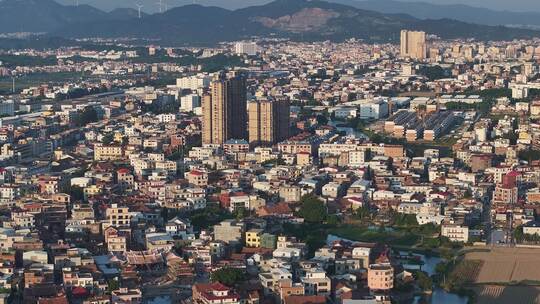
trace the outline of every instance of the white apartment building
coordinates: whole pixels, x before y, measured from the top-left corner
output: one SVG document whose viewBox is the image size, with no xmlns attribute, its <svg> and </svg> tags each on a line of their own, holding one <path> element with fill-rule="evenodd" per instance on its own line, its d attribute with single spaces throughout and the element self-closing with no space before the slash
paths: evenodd
<svg viewBox="0 0 540 304">
<path fill-rule="evenodd" d="M 455 225 L 443 225 L 441 228 L 441 235 L 445 237 L 448 237 L 451 241 L 460 242 L 464 242 L 464 243 L 468 242 L 469 238 L 469 228 L 465 226 Z"/>
<path fill-rule="evenodd" d="M 187 77 L 179 78 L 177 80 L 176 86 L 180 89 L 189 89 L 193 91 L 195 91 L 200 88 L 206 88 L 210 87 L 211 77 L 207 75 L 197 75 L 195 76 L 191 76 Z"/>
<path fill-rule="evenodd" d="M 389 107 L 387 102 L 382 100 L 375 100 L 372 102 L 366 103 L 361 105 L 360 108 L 360 118 L 363 119 L 380 119 L 388 116 L 389 112 Z"/>
<path fill-rule="evenodd" d="M 183 112 L 193 112 L 196 107 L 200 107 L 201 105 L 201 99 L 199 95 L 195 94 L 188 94 L 190 95 L 182 96 L 180 99 L 180 111 Z"/>
<path fill-rule="evenodd" d="M 256 43 L 254 42 L 237 42 L 235 45 L 235 53 L 238 54 L 245 54 L 251 56 L 255 56 L 258 52 L 258 47 Z"/>
</svg>

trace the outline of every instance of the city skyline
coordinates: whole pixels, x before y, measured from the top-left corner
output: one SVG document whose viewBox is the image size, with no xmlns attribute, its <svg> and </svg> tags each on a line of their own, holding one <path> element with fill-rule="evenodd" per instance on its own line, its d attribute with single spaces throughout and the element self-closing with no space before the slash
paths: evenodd
<svg viewBox="0 0 540 304">
<path fill-rule="evenodd" d="M 119 0 L 108 4 L 131 8 L 107 12 L 85 4 L 102 0 L 64 0 L 65 6 L 51 0 L 0 0 L 0 304 L 399 304 L 536 303 L 540 298 L 540 235 L 540 13 L 509 13 L 477 8 L 372 0 L 362 3 L 351 0 L 272 0 L 227 0 L 227 7 L 251 6 L 240 10 L 194 5 L 166 11 L 173 4 L 225 4 L 225 0 Z M 516 0 L 511 8 L 530 9 L 539 5 L 528 0 Z M 493 0 L 490 8 L 506 8 L 502 0 Z M 143 15 L 142 7 L 165 13 Z M 446 3 L 464 0 L 427 1 Z"/>
</svg>

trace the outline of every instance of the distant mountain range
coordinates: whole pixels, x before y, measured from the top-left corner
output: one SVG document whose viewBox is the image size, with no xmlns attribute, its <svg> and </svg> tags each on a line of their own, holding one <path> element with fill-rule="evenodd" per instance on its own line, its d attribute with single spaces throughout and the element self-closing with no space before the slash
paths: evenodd
<svg viewBox="0 0 540 304">
<path fill-rule="evenodd" d="M 52 0 L 0 0 L 0 33 L 27 32 L 34 32 L 38 33 L 47 32 L 51 32 L 73 24 L 82 23 L 89 23 L 116 20 L 123 20 L 135 18 L 139 12 L 133 9 L 116 9 L 108 13 L 88 5 L 70 6 L 62 5 Z"/>
<path fill-rule="evenodd" d="M 163 13 L 148 15 L 138 18 L 136 9 L 118 9 L 108 13 L 86 5 L 74 6 L 61 5 L 52 0 L 2 0 L 0 4 L 0 32 L 46 32 L 51 35 L 67 38 L 98 37 L 108 37 L 151 38 L 160 40 L 164 44 L 208 44 L 216 42 L 249 38 L 255 36 L 281 37 L 302 40 L 332 40 L 337 41 L 349 38 L 356 38 L 379 42 L 396 42 L 399 38 L 399 32 L 402 28 L 421 30 L 449 39 L 456 38 L 473 38 L 485 40 L 524 38 L 540 36 L 540 32 L 529 30 L 481 25 L 446 19 L 419 19 L 406 14 L 388 14 L 357 8 L 347 5 L 316 0 L 277 0 L 264 5 L 247 7 L 233 11 L 221 8 L 196 5 L 188 5 L 171 9 Z"/>
<path fill-rule="evenodd" d="M 441 5 L 422 2 L 407 2 L 391 0 L 369 0 L 365 1 L 359 0 L 329 0 L 333 2 L 352 6 L 357 8 L 391 14 L 407 14 L 420 19 L 441 19 L 445 18 L 450 19 L 479 24 L 492 25 L 531 26 L 536 26 L 540 27 L 540 12 L 519 12 L 501 11 L 458 4 Z"/>
<path fill-rule="evenodd" d="M 197 4 L 205 6 L 214 6 L 232 10 L 243 8 L 256 5 L 262 5 L 271 2 L 271 0 L 170 0 L 166 1 L 164 0 L 162 4 L 167 4 L 169 8 L 188 5 L 191 4 Z M 117 8 L 122 7 L 136 8 L 136 4 L 144 5 L 143 10 L 146 12 L 154 13 L 159 12 L 159 2 L 155 0 L 80 0 L 80 3 L 85 3 L 106 11 L 110 11 Z M 60 3 L 67 5 L 73 5 L 74 0 L 55 0 Z"/>
</svg>

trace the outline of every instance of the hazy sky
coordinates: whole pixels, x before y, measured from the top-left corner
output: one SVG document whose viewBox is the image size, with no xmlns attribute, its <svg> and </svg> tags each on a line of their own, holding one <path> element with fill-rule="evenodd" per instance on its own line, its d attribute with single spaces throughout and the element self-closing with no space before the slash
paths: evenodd
<svg viewBox="0 0 540 304">
<path fill-rule="evenodd" d="M 459 3 L 499 10 L 522 11 L 540 11 L 540 0 L 398 0 L 402 1 L 429 2 L 437 4 L 454 4 Z M 135 8 L 135 4 L 139 3 L 145 6 L 142 10 L 153 12 L 158 10 L 158 0 L 79 0 L 79 3 L 89 4 L 105 10 L 110 10 L 117 7 L 130 7 Z M 205 5 L 214 5 L 232 9 L 269 2 L 271 0 L 195 0 L 195 2 Z M 167 3 L 169 7 L 193 3 L 193 0 L 161 0 Z M 75 0 L 56 0 L 65 4 L 73 4 Z"/>
<path fill-rule="evenodd" d="M 436 4 L 465 4 L 473 6 L 482 7 L 498 10 L 521 11 L 540 11 L 540 0 L 407 0 L 405 1 L 422 2 L 428 2 Z"/>
</svg>

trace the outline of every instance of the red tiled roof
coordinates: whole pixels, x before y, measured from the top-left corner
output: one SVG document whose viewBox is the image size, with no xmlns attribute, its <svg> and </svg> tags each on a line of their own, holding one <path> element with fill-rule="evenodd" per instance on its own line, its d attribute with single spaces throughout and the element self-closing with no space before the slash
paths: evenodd
<svg viewBox="0 0 540 304">
<path fill-rule="evenodd" d="M 195 284 L 194 286 L 201 295 L 203 297 L 210 301 L 226 299 L 239 299 L 239 295 L 230 288 L 218 282 L 214 283 L 204 284 Z M 216 296 L 213 292 L 216 291 L 222 292 L 227 291 L 227 295 L 223 296 Z"/>
<path fill-rule="evenodd" d="M 324 296 L 319 295 L 315 296 L 290 296 L 285 298 L 285 304 L 322 304 L 326 303 L 326 297 Z"/>
<path fill-rule="evenodd" d="M 69 304 L 65 295 L 60 295 L 60 296 L 49 298 L 42 298 L 38 299 L 37 303 L 40 304 Z"/>
<path fill-rule="evenodd" d="M 513 170 L 514 171 L 509 171 L 511 172 L 507 173 L 507 177 L 508 176 L 516 177 L 522 175 L 518 172 Z"/>
<path fill-rule="evenodd" d="M 267 210 L 268 213 L 273 214 L 288 214 L 293 212 L 287 203 L 279 203 L 273 206 L 267 206 L 263 207 Z"/>
<path fill-rule="evenodd" d="M 89 294 L 88 290 L 82 287 L 78 286 L 77 286 L 73 288 L 72 293 L 75 296 L 81 297 L 83 296 L 87 296 Z"/>
</svg>

